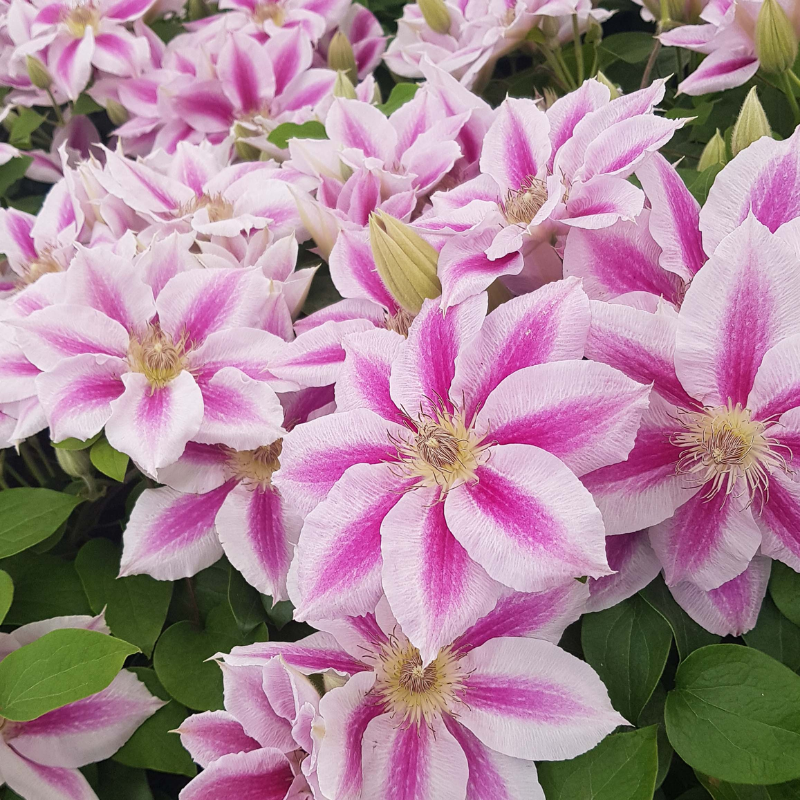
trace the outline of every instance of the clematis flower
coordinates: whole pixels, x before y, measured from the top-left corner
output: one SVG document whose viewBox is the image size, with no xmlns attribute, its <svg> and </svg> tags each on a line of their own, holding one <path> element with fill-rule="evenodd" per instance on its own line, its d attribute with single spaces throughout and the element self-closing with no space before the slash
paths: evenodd
<svg viewBox="0 0 800 800">
<path fill-rule="evenodd" d="M 141 724 L 165 703 L 150 694 L 134 673 L 122 670 L 105 690 L 25 722 L 4 721 L 0 733 L 0 779 L 14 792 L 24 798 L 51 798 L 55 800 L 97 800 L 97 796 L 79 768 L 111 757 L 130 737 Z M 42 620 L 24 625 L 9 633 L 0 633 L 0 659 L 54 630 L 69 628 L 82 628 L 108 634 L 109 630 L 102 616 L 93 618 L 88 616 L 68 616 Z"/>
<path fill-rule="evenodd" d="M 758 552 L 800 569 L 800 545 L 796 534 L 800 503 L 797 483 L 790 474 L 796 447 L 799 398 L 795 350 L 800 344 L 800 273 L 793 249 L 751 215 L 721 242 L 703 268 L 695 275 L 678 314 L 651 313 L 622 305 L 592 302 L 592 327 L 586 350 L 588 357 L 616 366 L 634 378 L 655 384 L 652 398 L 628 461 L 587 474 L 583 479 L 601 509 L 609 535 L 649 528 L 650 542 L 663 567 L 666 582 L 690 614 L 700 594 L 728 587 L 718 595 L 745 593 L 750 599 L 762 597 L 768 571 L 754 566 L 741 581 L 728 585 L 746 571 Z M 688 582 L 696 589 L 676 588 Z M 736 600 L 745 608 L 744 595 Z"/>
<path fill-rule="evenodd" d="M 386 37 L 379 21 L 369 9 L 358 3 L 351 3 L 336 29 L 345 35 L 352 48 L 356 64 L 357 77 L 363 82 L 379 64 L 386 48 Z M 328 48 L 335 31 L 329 31 L 317 44 L 315 50 L 315 66 L 327 66 Z"/>
<path fill-rule="evenodd" d="M 80 250 L 66 274 L 63 301 L 16 321 L 17 339 L 26 357 L 45 373 L 36 379 L 38 393 L 55 441 L 70 437 L 86 440 L 104 428 L 111 446 L 129 455 L 149 475 L 179 459 L 187 442 L 222 443 L 244 451 L 279 437 L 282 417 L 279 402 L 269 383 L 286 391 L 297 387 L 276 381 L 267 370 L 268 356 L 283 344 L 279 338 L 257 329 L 272 288 L 259 269 L 225 270 L 191 270 L 172 277 L 156 292 L 128 262 L 104 247 Z"/>
<path fill-rule="evenodd" d="M 486 135 L 480 161 L 481 175 L 450 191 L 437 193 L 431 198 L 432 211 L 416 222 L 420 228 L 443 234 L 461 233 L 461 254 L 456 269 L 463 274 L 471 273 L 487 287 L 497 277 L 519 274 L 519 265 L 488 271 L 480 260 L 470 269 L 470 258 L 483 252 L 491 262 L 522 251 L 529 289 L 561 276 L 561 262 L 553 246 L 558 235 L 574 228 L 598 229 L 613 224 L 617 219 L 633 219 L 641 212 L 645 195 L 626 179 L 654 152 L 666 142 L 684 122 L 654 116 L 653 107 L 664 95 L 664 81 L 658 81 L 646 89 L 609 101 L 609 89 L 595 80 L 586 81 L 581 88 L 558 100 L 545 113 L 533 100 L 506 98 Z"/>
<path fill-rule="evenodd" d="M 282 440 L 277 439 L 250 450 L 235 450 L 224 445 L 189 443 L 181 457 L 172 465 L 159 470 L 158 478 L 166 487 L 145 490 L 136 501 L 124 533 L 121 575 L 146 573 L 160 580 L 173 580 L 193 575 L 214 563 L 224 554 L 249 583 L 276 601 L 287 599 L 286 578 L 301 522 L 294 511 L 286 506 L 271 479 L 279 464 Z M 300 422 L 331 410 L 333 391 L 329 388 L 283 395 L 284 428 L 290 429 Z"/>
<path fill-rule="evenodd" d="M 195 714 L 185 719 L 178 730 L 183 745 L 204 770 L 181 791 L 180 800 L 217 800 L 222 797 L 269 797 L 278 800 L 326 800 L 318 790 L 316 776 L 319 694 L 309 679 L 280 658 L 275 658 L 262 665 L 231 666 L 222 662 L 225 710 Z"/>
<path fill-rule="evenodd" d="M 427 664 L 382 602 L 376 614 L 330 622 L 322 632 L 295 643 L 267 643 L 235 648 L 230 654 L 218 656 L 228 668 L 268 666 L 280 659 L 303 673 L 331 670 L 349 677 L 344 685 L 327 691 L 318 706 L 326 730 L 318 746 L 317 775 L 323 795 L 348 800 L 389 797 L 405 800 L 455 800 L 483 796 L 544 800 L 533 760 L 566 760 L 587 751 L 625 720 L 611 708 L 605 688 L 591 667 L 551 643 L 580 611 L 574 600 L 585 598 L 585 587 L 577 588 L 574 580 L 570 585 L 538 594 L 510 594 L 461 636 L 445 644 Z"/>
<path fill-rule="evenodd" d="M 486 295 L 475 296 L 443 314 L 435 301 L 426 301 L 404 338 L 390 331 L 373 330 L 344 339 L 347 356 L 336 386 L 337 413 L 298 426 L 285 438 L 276 486 L 306 517 L 288 581 L 298 618 L 315 620 L 373 611 L 383 591 L 404 630 L 427 664 L 440 648 L 493 608 L 505 585 L 520 591 L 536 591 L 582 575 L 608 575 L 601 516 L 577 477 L 627 457 L 650 390 L 603 365 L 581 361 L 588 324 L 586 298 L 576 281 L 564 281 L 512 300 L 485 317 Z"/>
<path fill-rule="evenodd" d="M 8 29 L 16 47 L 12 57 L 24 61 L 26 56 L 35 55 L 43 61 L 58 88 L 68 99 L 75 100 L 91 80 L 93 68 L 115 75 L 132 76 L 149 60 L 149 45 L 145 38 L 138 37 L 125 28 L 126 24 L 143 17 L 153 4 L 153 0 L 86 0 L 76 3 L 60 0 L 39 6 L 23 0 L 12 0 L 9 14 L 15 21 Z"/>
</svg>

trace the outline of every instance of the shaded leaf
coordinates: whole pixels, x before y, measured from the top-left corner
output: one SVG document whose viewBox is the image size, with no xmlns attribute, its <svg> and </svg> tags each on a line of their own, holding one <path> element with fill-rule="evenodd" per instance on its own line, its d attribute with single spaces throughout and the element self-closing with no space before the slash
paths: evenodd
<svg viewBox="0 0 800 800">
<path fill-rule="evenodd" d="M 74 508 L 81 502 L 80 498 L 61 492 L 37 488 L 14 488 L 0 492 L 0 558 L 6 558 L 22 551 L 44 540 L 53 534 L 69 516 Z"/>
</svg>

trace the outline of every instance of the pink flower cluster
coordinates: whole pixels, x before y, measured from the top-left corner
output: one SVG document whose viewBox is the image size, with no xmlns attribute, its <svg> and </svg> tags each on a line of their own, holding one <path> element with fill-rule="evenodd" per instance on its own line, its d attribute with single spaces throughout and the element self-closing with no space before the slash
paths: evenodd
<svg viewBox="0 0 800 800">
<path fill-rule="evenodd" d="M 226 710 L 194 715 L 179 728 L 183 743 L 204 770 L 182 793 L 184 800 L 256 795 L 286 800 L 542 798 L 534 761 L 574 758 L 623 723 L 594 670 L 554 644 L 574 619 L 630 597 L 661 572 L 677 601 L 710 632 L 736 635 L 754 626 L 773 558 L 800 571 L 800 489 L 792 457 L 800 442 L 800 138 L 757 141 L 724 167 L 702 210 L 660 150 L 684 122 L 657 114 L 664 82 L 617 98 L 595 79 L 550 104 L 509 97 L 495 110 L 468 89 L 504 51 L 542 21 L 598 16 L 587 4 L 446 4 L 449 33 L 432 33 L 417 6 L 409 6 L 386 62 L 396 73 L 425 77 L 413 97 L 387 115 L 377 102 L 372 70 L 383 55 L 384 35 L 369 10 L 335 0 L 232 1 L 164 46 L 139 23 L 143 15 L 169 12 L 150 3 L 34 5 L 12 0 L 3 31 L 15 44 L 6 68 L 20 97 L 42 101 L 23 75 L 26 54 L 35 54 L 52 75 L 56 99 L 74 98 L 87 87 L 102 105 L 125 112 L 114 149 L 75 129 L 49 157 L 54 184 L 38 215 L 0 209 L 0 445 L 11 446 L 48 427 L 53 442 L 101 435 L 158 486 L 139 495 L 124 533 L 121 572 L 173 580 L 194 575 L 224 555 L 260 593 L 294 604 L 295 617 L 320 631 L 298 643 L 255 644 L 221 655 Z M 388 214 L 435 259 L 441 292 L 412 309 L 384 282 L 373 226 Z M 0 732 L 0 774 L 14 788 L 54 767 L 66 778 L 123 736 L 118 731 L 100 747 L 48 748 L 45 728 Z M 343 300 L 301 317 L 321 256 Z M 346 83 L 327 64 L 343 40 L 350 42 L 358 80 Z M 158 706 L 123 675 L 120 686 L 141 704 L 123 718 L 131 726 Z M 269 138 L 283 123 L 308 123 L 284 149 Z M 322 674 L 326 690 L 321 698 L 311 674 Z"/>
</svg>

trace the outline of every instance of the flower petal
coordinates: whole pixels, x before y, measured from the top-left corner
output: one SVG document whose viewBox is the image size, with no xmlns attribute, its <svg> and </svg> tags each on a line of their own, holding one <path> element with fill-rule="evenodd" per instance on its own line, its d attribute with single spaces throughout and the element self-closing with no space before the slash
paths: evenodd
<svg viewBox="0 0 800 800">
<path fill-rule="evenodd" d="M 183 721 L 177 731 L 180 735 L 182 745 L 199 765 L 205 768 L 222 756 L 234 753 L 247 752 L 259 749 L 261 745 L 254 739 L 247 735 L 238 720 L 227 711 L 213 711 L 190 715 Z"/>
<path fill-rule="evenodd" d="M 8 787 L 22 797 L 52 800 L 96 800 L 96 795 L 83 775 L 76 769 L 43 766 L 20 755 L 3 740 L 0 740 L 0 773 Z"/>
</svg>

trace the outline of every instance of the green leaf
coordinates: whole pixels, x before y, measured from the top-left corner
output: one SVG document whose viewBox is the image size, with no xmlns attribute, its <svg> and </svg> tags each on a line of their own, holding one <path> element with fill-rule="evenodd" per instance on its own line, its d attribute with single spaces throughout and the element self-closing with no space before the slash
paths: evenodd
<svg viewBox="0 0 800 800">
<path fill-rule="evenodd" d="M 17 107 L 18 115 L 11 125 L 9 136 L 9 143 L 13 146 L 19 148 L 28 149 L 32 147 L 31 138 L 31 134 L 39 128 L 45 120 L 45 117 L 39 114 L 31 108 L 27 108 Z"/>
<path fill-rule="evenodd" d="M 784 616 L 780 612 L 771 598 L 767 596 L 763 600 L 756 626 L 743 637 L 748 646 L 755 648 L 778 660 L 794 671 L 800 670 L 800 628 Z"/>
<path fill-rule="evenodd" d="M 120 557 L 119 548 L 113 543 L 106 539 L 98 538 L 91 540 L 82 546 L 75 559 L 74 565 L 82 584 L 93 613 L 99 614 L 108 604 L 111 587 L 115 580 L 118 572 Z"/>
<path fill-rule="evenodd" d="M 246 634 L 250 632 L 260 624 L 266 620 L 266 613 L 261 601 L 261 596 L 255 588 L 250 585 L 234 567 L 230 565 L 230 573 L 228 591 L 228 599 L 232 612 L 240 631 Z"/>
<path fill-rule="evenodd" d="M 138 648 L 126 642 L 96 631 L 81 629 L 57 629 L 9 654 L 0 664 L 0 715 L 13 721 L 26 721 L 34 719 L 50 711 L 94 694 L 107 687 L 120 670 L 127 656 L 138 652 Z"/>
<path fill-rule="evenodd" d="M 681 660 L 685 659 L 691 652 L 702 647 L 719 642 L 720 637 L 708 632 L 690 618 L 677 603 L 661 577 L 658 577 L 638 594 L 666 619 L 672 630 Z"/>
<path fill-rule="evenodd" d="M 118 451 L 111 446 L 105 438 L 101 438 L 91 447 L 90 454 L 90 459 L 92 463 L 99 472 L 119 482 L 124 480 L 129 460 L 129 456 Z"/>
<path fill-rule="evenodd" d="M 28 168 L 33 161 L 33 158 L 28 156 L 21 156 L 11 159 L 0 167 L 0 196 L 5 196 L 11 186 L 17 181 L 23 178 Z"/>
<path fill-rule="evenodd" d="M 396 84 L 392 89 L 389 97 L 387 101 L 377 107 L 387 116 L 389 116 L 414 97 L 420 85 L 419 83 L 404 82 Z"/>
<path fill-rule="evenodd" d="M 136 668 L 133 670 L 152 693 L 169 702 L 144 722 L 122 748 L 113 757 L 114 761 L 130 766 L 193 777 L 198 771 L 189 753 L 183 748 L 178 734 L 174 732 L 188 716 L 187 708 L 174 700 L 170 700 L 153 670 L 144 668 Z"/>
<path fill-rule="evenodd" d="M 0 558 L 5 558 L 27 549 L 51 536 L 68 517 L 74 508 L 81 502 L 80 498 L 60 492 L 37 488 L 14 488 L 0 492 Z"/>
<path fill-rule="evenodd" d="M 218 663 L 207 660 L 219 652 L 227 652 L 233 647 L 244 643 L 240 637 L 230 610 L 225 603 L 209 613 L 206 627 L 203 631 L 188 621 L 181 621 L 169 627 L 160 637 L 155 648 L 153 663 L 157 675 L 163 686 L 175 700 L 191 709 L 199 711 L 223 709 L 222 686 L 222 674 Z"/>
<path fill-rule="evenodd" d="M 294 605 L 289 601 L 280 601 L 274 604 L 272 598 L 266 595 L 261 595 L 262 603 L 270 623 L 279 631 L 288 623 L 292 621 L 294 612 Z"/>
<path fill-rule="evenodd" d="M 652 725 L 657 725 L 658 772 L 655 786 L 660 787 L 665 780 L 673 759 L 674 751 L 667 736 L 664 718 L 664 712 L 667 693 L 662 684 L 658 683 L 650 699 L 637 720 L 637 727 L 642 728 Z"/>
<path fill-rule="evenodd" d="M 612 704 L 628 721 L 635 722 L 652 694 L 664 670 L 672 641 L 672 633 L 669 625 L 661 615 L 640 597 L 634 596 L 611 608 L 600 612 L 587 614 L 583 619 L 581 640 L 586 661 L 594 667 L 607 687 Z"/>
<path fill-rule="evenodd" d="M 274 145 L 282 149 L 286 148 L 290 139 L 328 139 L 323 123 L 312 120 L 301 124 L 288 122 L 278 125 L 267 137 L 268 141 Z"/>
<path fill-rule="evenodd" d="M 782 783 L 800 777 L 800 677 L 774 659 L 755 649 L 732 644 L 720 644 L 703 648 L 692 653 L 677 669 L 675 689 L 668 694 L 665 717 L 669 739 L 679 756 L 696 770 L 731 783 L 760 784 Z"/>
<path fill-rule="evenodd" d="M 88 94 L 82 93 L 74 102 L 72 105 L 72 109 L 73 115 L 86 115 L 104 111 L 104 108 L 91 98 Z"/>
<path fill-rule="evenodd" d="M 548 800 L 652 800 L 657 772 L 657 741 L 656 726 L 608 736 L 592 750 L 572 760 L 556 762 L 541 762 L 537 764 L 539 779 Z"/>
<path fill-rule="evenodd" d="M 51 554 L 36 555 L 29 551 L 6 560 L 1 564 L 13 580 L 15 589 L 13 602 L 5 620 L 6 624 L 20 625 L 56 616 L 90 614 L 91 610 L 77 573 L 72 563 Z"/>
<path fill-rule="evenodd" d="M 81 450 L 89 448 L 98 441 L 103 434 L 102 430 L 101 432 L 85 441 L 73 438 L 68 438 L 61 441 L 52 443 L 52 446 L 58 449 L 73 450 Z"/>
<path fill-rule="evenodd" d="M 769 593 L 778 609 L 784 616 L 796 625 L 800 625 L 800 575 L 782 562 L 773 561 L 769 585 Z"/>
<path fill-rule="evenodd" d="M 153 795 L 149 787 L 146 773 L 142 770 L 131 768 L 111 760 L 107 760 L 98 765 L 99 773 L 99 785 L 97 791 L 99 800 L 153 800 Z"/>
<path fill-rule="evenodd" d="M 714 800 L 797 800 L 800 796 L 800 781 L 794 781 L 787 783 L 768 786 L 758 786 L 727 783 L 697 772 L 698 779 Z"/>
<path fill-rule="evenodd" d="M 614 34 L 603 39 L 599 49 L 617 59 L 630 64 L 634 64 L 646 61 L 650 55 L 654 45 L 654 38 L 651 33 L 635 31 Z"/>
<path fill-rule="evenodd" d="M 13 602 L 14 590 L 13 580 L 7 572 L 0 570 L 0 625 L 3 622 Z"/>
<path fill-rule="evenodd" d="M 701 205 L 705 203 L 710 189 L 713 184 L 716 177 L 725 165 L 715 164 L 702 171 L 688 187 L 690 192 Z"/>
</svg>

